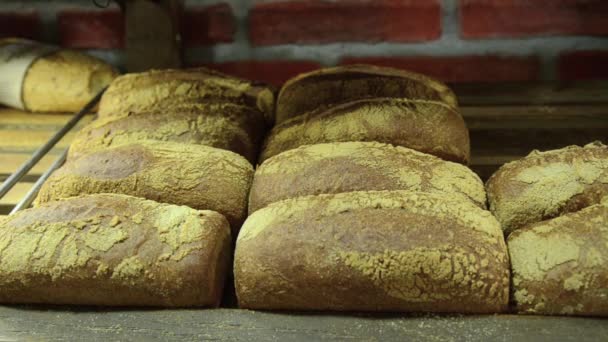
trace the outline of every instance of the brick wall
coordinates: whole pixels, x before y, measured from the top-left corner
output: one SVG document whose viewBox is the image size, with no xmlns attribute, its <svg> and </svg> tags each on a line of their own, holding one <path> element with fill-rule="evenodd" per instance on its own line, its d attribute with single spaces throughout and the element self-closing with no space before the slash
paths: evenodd
<svg viewBox="0 0 608 342">
<path fill-rule="evenodd" d="M 572 80 L 608 78 L 608 0 L 391 0 L 291 1 L 186 1 L 186 10 L 181 22 L 186 64 L 210 66 L 225 72 L 278 84 L 298 73 L 324 66 L 363 62 L 404 68 L 423 72 L 450 82 L 483 82 L 549 80 Z M 86 50 L 119 66 L 123 64 L 124 28 L 123 19 L 117 8 L 97 9 L 91 1 L 4 1 L 0 3 L 0 36 L 22 36 L 56 43 L 66 47 Z"/>
</svg>

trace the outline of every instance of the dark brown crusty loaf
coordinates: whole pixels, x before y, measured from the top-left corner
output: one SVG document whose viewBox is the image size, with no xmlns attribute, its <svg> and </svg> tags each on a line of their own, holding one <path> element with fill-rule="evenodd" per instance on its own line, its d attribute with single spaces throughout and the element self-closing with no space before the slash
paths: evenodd
<svg viewBox="0 0 608 342">
<path fill-rule="evenodd" d="M 274 90 L 267 86 L 229 76 L 204 68 L 180 70 L 176 69 L 158 70 L 123 75 L 114 80 L 101 99 L 98 113 L 100 117 L 116 117 L 132 112 L 139 112 L 157 109 L 171 108 L 173 106 L 190 102 L 211 101 L 221 101 L 250 106 L 264 113 L 265 117 L 270 118 L 274 110 Z"/>
<path fill-rule="evenodd" d="M 608 147 L 596 141 L 583 147 L 571 146 L 561 149 L 543 152 L 534 151 L 524 158 L 504 165 L 495 173 L 491 176 L 486 185 L 490 209 L 501 223 L 507 233 L 531 223 L 558 216 L 563 213 L 572 212 L 599 202 L 602 197 L 608 193 Z"/>
<path fill-rule="evenodd" d="M 253 108 L 224 102 L 216 103 L 185 104 L 166 109 L 128 115 L 118 119 L 110 118 L 102 118 L 92 122 L 78 133 L 71 144 L 69 157 L 73 158 L 84 153 L 88 153 L 112 146 L 116 146 L 146 140 L 160 140 L 205 145 L 232 151 L 241 155 L 248 159 L 251 163 L 255 163 L 259 146 L 265 132 L 264 115 Z"/>
<path fill-rule="evenodd" d="M 441 102 L 452 107 L 457 107 L 457 101 L 455 95 L 445 84 L 424 75 L 403 70 L 369 65 L 350 65 L 321 69 L 299 75 L 287 81 L 280 91 L 277 101 L 276 116 L 276 122 L 279 123 L 314 110 L 360 99 L 377 97 L 392 98 L 429 100 Z"/>
<path fill-rule="evenodd" d="M 522 313 L 594 316 L 608 316 L 608 195 L 603 201 L 574 213 L 569 213 L 559 217 L 527 226 L 512 233 L 507 240 L 512 263 L 514 300 L 517 311 Z"/>
<path fill-rule="evenodd" d="M 114 306 L 161 306 L 172 307 L 195 306 L 216 306 L 220 303 L 225 276 L 230 263 L 230 249 L 231 241 L 228 223 L 221 214 L 211 211 L 199 211 L 183 206 L 163 204 L 130 196 L 111 194 L 88 195 L 47 203 L 39 207 L 21 211 L 0 221 L 0 303 L 36 303 Z"/>
<path fill-rule="evenodd" d="M 141 197 L 165 203 L 186 205 L 192 208 L 213 210 L 225 215 L 235 232 L 246 217 L 247 205 L 247 196 L 253 174 L 253 167 L 242 157 L 232 152 L 206 146 L 154 141 L 142 141 L 137 143 L 110 148 L 84 155 L 79 158 L 67 161 L 65 165 L 53 173 L 41 188 L 36 203 L 41 203 L 82 194 L 107 193 L 118 193 Z"/>
<path fill-rule="evenodd" d="M 509 287 L 509 262 L 503 235 L 498 222 L 490 213 L 467 201 L 444 194 L 401 191 L 371 191 L 302 197 L 276 202 L 252 214 L 244 224 L 237 240 L 234 268 L 237 296 L 240 307 L 251 309 L 322 310 L 353 311 L 416 311 L 478 313 L 501 312 L 507 308 Z"/>
<path fill-rule="evenodd" d="M 249 197 L 249 214 L 271 203 L 285 199 L 309 195 L 330 194 L 354 191 L 379 190 L 407 190 L 431 192 L 446 192 L 456 196 L 462 196 L 464 200 L 469 200 L 485 210 L 486 204 L 486 197 L 483 183 L 476 174 L 463 165 L 445 161 L 439 158 L 403 147 L 373 142 L 344 142 L 302 146 L 282 153 L 268 159 L 256 170 Z"/>
<path fill-rule="evenodd" d="M 280 153 L 304 145 L 322 143 L 350 141 L 376 141 L 410 148 L 448 160 L 467 164 L 470 158 L 470 145 L 468 131 L 461 115 L 452 108 L 439 102 L 430 101 L 384 98 L 375 98 L 355 101 L 339 105 L 318 113 L 314 111 L 286 121 L 274 127 L 266 140 L 260 160 L 261 161 Z"/>
</svg>

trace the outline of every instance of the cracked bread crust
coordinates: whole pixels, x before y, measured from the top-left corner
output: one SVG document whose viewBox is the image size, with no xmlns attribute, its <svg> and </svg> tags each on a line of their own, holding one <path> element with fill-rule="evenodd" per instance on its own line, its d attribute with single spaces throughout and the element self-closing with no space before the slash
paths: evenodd
<svg viewBox="0 0 608 342">
<path fill-rule="evenodd" d="M 296 310 L 375 311 L 411 311 L 481 313 L 501 312 L 507 308 L 509 285 L 509 261 L 503 236 L 498 223 L 490 213 L 467 201 L 444 194 L 401 191 L 370 191 L 303 197 L 276 202 L 252 214 L 245 223 L 237 240 L 234 268 L 236 289 L 240 307 L 251 309 Z"/>
<path fill-rule="evenodd" d="M 513 280 L 513 298 L 518 312 L 532 314 L 572 315 L 591 316 L 608 316 L 608 242 L 608 196 L 603 201 L 574 213 L 569 213 L 559 217 L 527 226 L 512 233 L 508 239 L 508 248 L 512 264 Z"/>
<path fill-rule="evenodd" d="M 249 214 L 271 203 L 290 198 L 312 195 L 373 190 L 405 190 L 431 192 L 446 192 L 470 201 L 482 208 L 486 209 L 486 197 L 483 183 L 475 173 L 463 165 L 446 161 L 434 156 L 403 147 L 373 142 L 344 142 L 302 146 L 282 153 L 268 159 L 256 169 L 249 197 Z"/>
<path fill-rule="evenodd" d="M 116 306 L 162 306 L 171 307 L 194 306 L 217 306 L 220 302 L 224 280 L 230 260 L 230 230 L 227 220 L 217 212 L 199 211 L 183 206 L 163 204 L 130 196 L 113 194 L 95 194 L 47 203 L 38 207 L 21 211 L 0 221 L 0 302 Z"/>
<path fill-rule="evenodd" d="M 446 85 L 436 80 L 424 75 L 404 70 L 360 64 L 320 69 L 312 72 L 301 74 L 287 81 L 282 88 L 277 99 L 276 120 L 277 124 L 311 111 L 321 108 L 325 109 L 343 103 L 366 98 L 382 97 L 387 98 L 400 98 L 438 101 L 456 109 L 457 105 L 456 96 Z"/>
<path fill-rule="evenodd" d="M 507 234 L 526 225 L 547 219 L 556 217 L 564 213 L 573 212 L 600 202 L 601 198 L 608 194 L 608 147 L 598 142 L 594 142 L 583 146 L 571 146 L 560 149 L 543 152 L 534 151 L 524 158 L 504 165 L 490 177 L 486 185 L 490 209 L 501 223 Z"/>
</svg>

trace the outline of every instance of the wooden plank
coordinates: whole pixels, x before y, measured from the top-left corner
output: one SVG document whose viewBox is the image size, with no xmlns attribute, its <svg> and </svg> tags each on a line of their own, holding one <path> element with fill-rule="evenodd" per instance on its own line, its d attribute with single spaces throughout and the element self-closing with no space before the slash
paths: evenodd
<svg viewBox="0 0 608 342">
<path fill-rule="evenodd" d="M 0 126 L 19 125 L 27 124 L 33 126 L 46 126 L 61 127 L 75 115 L 71 113 L 54 113 L 50 114 L 38 113 L 32 113 L 5 107 L 0 109 Z M 94 116 L 92 115 L 87 115 L 81 119 L 80 124 L 90 122 Z"/>
<path fill-rule="evenodd" d="M 0 152 L 24 152 L 22 153 L 32 152 L 37 149 L 49 140 L 56 132 L 54 131 L 11 130 L 2 130 L 0 133 Z M 65 149 L 73 139 L 75 135 L 75 132 L 69 132 L 55 146 L 59 148 Z"/>
<path fill-rule="evenodd" d="M 13 206 L 20 201 L 23 196 L 28 192 L 34 183 L 30 182 L 20 182 L 15 185 L 4 197 L 0 198 L 0 205 L 9 206 Z"/>
<path fill-rule="evenodd" d="M 2 180 L 19 168 L 23 163 L 31 157 L 31 153 L 0 153 L 0 180 Z M 28 174 L 30 176 L 37 177 L 49 168 L 62 151 L 61 149 L 53 149 L 32 168 Z"/>
<path fill-rule="evenodd" d="M 511 341 L 604 341 L 608 333 L 608 320 L 584 318 L 518 316 L 512 315 L 450 316 L 418 316 L 394 315 L 274 313 L 232 309 L 190 310 L 120 310 L 85 308 L 0 307 L 0 340 L 49 340 L 76 341 L 85 339 L 94 341 L 137 340 L 153 341 L 162 340 L 198 341 L 202 340 L 241 341 L 357 341 L 361 340 L 370 341 L 486 341 L 490 340 Z"/>
<path fill-rule="evenodd" d="M 557 82 L 533 83 L 520 83 L 470 84 L 456 84 L 450 85 L 456 94 L 461 105 L 517 105 L 526 104 L 530 105 L 534 104 L 538 105 L 549 104 L 587 104 L 608 103 L 608 81 L 584 81 L 580 82 L 561 83 Z"/>
</svg>

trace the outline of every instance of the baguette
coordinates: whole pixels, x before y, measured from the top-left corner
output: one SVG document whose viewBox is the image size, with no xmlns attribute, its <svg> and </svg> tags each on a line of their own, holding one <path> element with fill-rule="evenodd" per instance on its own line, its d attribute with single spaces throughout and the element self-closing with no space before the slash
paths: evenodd
<svg viewBox="0 0 608 342">
<path fill-rule="evenodd" d="M 100 102 L 99 117 L 119 117 L 131 112 L 143 112 L 155 109 L 165 109 L 181 104 L 190 102 L 199 103 L 205 101 L 223 101 L 252 107 L 264 113 L 264 118 L 270 118 L 274 110 L 274 92 L 272 88 L 229 76 L 204 68 L 180 70 L 176 69 L 158 70 L 123 75 L 115 80 L 104 94 Z"/>
<path fill-rule="evenodd" d="M 365 311 L 415 311 L 477 313 L 501 312 L 507 308 L 509 285 L 509 261 L 503 236 L 499 224 L 491 214 L 470 202 L 444 194 L 401 191 L 372 191 L 302 197 L 276 202 L 252 214 L 244 224 L 237 240 L 234 268 L 237 296 L 240 307 L 250 309 Z"/>
<path fill-rule="evenodd" d="M 300 196 L 370 190 L 411 190 L 429 192 L 439 191 L 462 197 L 485 209 L 486 205 L 486 196 L 483 184 L 477 175 L 466 167 L 460 164 L 444 161 L 439 158 L 403 147 L 373 142 L 345 142 L 302 146 L 282 153 L 268 159 L 256 170 L 250 193 L 249 214 L 271 203 Z"/>
<path fill-rule="evenodd" d="M 569 213 L 559 217 L 527 226 L 512 233 L 508 239 L 509 252 L 512 260 L 514 301 L 518 312 L 533 314 L 548 314 L 594 316 L 608 316 L 608 196 L 604 201 L 573 213 Z"/>
<path fill-rule="evenodd" d="M 320 112 L 314 111 L 286 121 L 274 127 L 266 141 L 259 161 L 263 161 L 282 152 L 304 145 L 323 143 L 353 141 L 376 141 L 410 148 L 422 152 L 434 155 L 447 160 L 467 164 L 470 158 L 470 145 L 468 131 L 461 115 L 452 108 L 439 102 L 385 98 L 375 98 L 355 101 L 339 105 Z"/>
<path fill-rule="evenodd" d="M 265 126 L 262 114 L 252 108 L 228 103 L 207 103 L 203 104 L 190 104 L 173 107 L 169 110 L 161 110 L 129 115 L 118 119 L 110 118 L 95 120 L 77 134 L 70 147 L 69 158 L 75 158 L 80 155 L 100 150 L 108 147 L 137 142 L 143 140 L 157 140 L 206 145 L 235 152 L 243 156 L 254 164 L 257 158 L 257 150 L 265 131 Z"/>
<path fill-rule="evenodd" d="M 379 97 L 409 99 L 431 100 L 440 102 L 452 107 L 457 107 L 456 97 L 450 89 L 442 83 L 424 75 L 404 70 L 368 65 L 349 65 L 322 69 L 299 75 L 287 81 L 280 91 L 277 101 L 276 122 L 279 123 L 319 108 L 325 108 L 335 105 L 365 98 Z"/>
<path fill-rule="evenodd" d="M 195 306 L 217 306 L 220 301 L 225 277 L 230 261 L 230 231 L 226 219 L 214 211 L 199 211 L 182 206 L 163 204 L 130 196 L 111 194 L 98 194 L 47 203 L 39 207 L 21 211 L 0 221 L 0 303 L 66 304 L 112 306 L 159 306 L 172 307 Z"/>
<path fill-rule="evenodd" d="M 40 189 L 36 203 L 42 203 L 83 194 L 108 193 L 118 193 L 140 197 L 166 203 L 185 205 L 195 209 L 204 209 L 216 211 L 227 217 L 235 233 L 246 216 L 247 204 L 247 196 L 253 174 L 253 167 L 242 157 L 232 152 L 206 146 L 152 141 L 142 141 L 137 143 L 119 146 L 91 153 L 76 159 L 68 160 L 64 166 L 54 172 Z"/>
<path fill-rule="evenodd" d="M 504 165 L 495 173 L 491 176 L 486 185 L 490 209 L 501 223 L 507 234 L 528 224 L 559 216 L 564 213 L 573 212 L 597 203 L 604 195 L 608 194 L 608 147 L 596 141 L 583 147 L 575 146 L 544 152 L 534 151 L 524 158 Z"/>
</svg>

